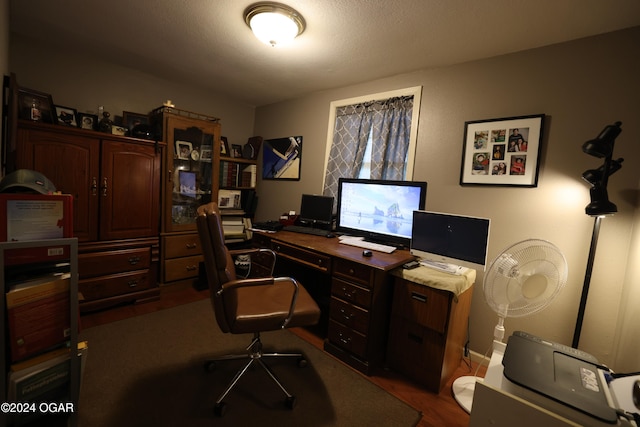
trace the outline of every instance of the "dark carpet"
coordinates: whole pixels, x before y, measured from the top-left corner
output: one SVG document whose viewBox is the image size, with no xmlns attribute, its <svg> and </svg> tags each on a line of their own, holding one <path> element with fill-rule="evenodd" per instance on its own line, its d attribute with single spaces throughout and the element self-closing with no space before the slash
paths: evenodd
<svg viewBox="0 0 640 427">
<path fill-rule="evenodd" d="M 79 337 L 89 342 L 89 350 L 83 377 L 79 410 L 79 425 L 85 427 L 120 426 L 290 426 L 415 426 L 420 418 L 420 413 L 332 357 L 288 331 L 271 332 L 262 334 L 265 351 L 301 350 L 309 362 L 308 367 L 298 368 L 294 359 L 272 360 L 267 361 L 292 394 L 297 397 L 297 405 L 292 411 L 284 405 L 284 395 L 261 368 L 257 367 L 246 374 L 226 398 L 228 410 L 223 418 L 213 416 L 213 404 L 243 362 L 237 361 L 220 363 L 214 372 L 204 372 L 203 363 L 207 357 L 244 351 L 252 336 L 224 334 L 218 329 L 209 301 L 205 300 L 84 330 Z"/>
</svg>

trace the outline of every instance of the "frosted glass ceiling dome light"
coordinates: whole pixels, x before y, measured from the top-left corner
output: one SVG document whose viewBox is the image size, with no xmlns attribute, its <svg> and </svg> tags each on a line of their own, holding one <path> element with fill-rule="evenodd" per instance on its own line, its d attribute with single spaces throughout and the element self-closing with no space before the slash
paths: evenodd
<svg viewBox="0 0 640 427">
<path fill-rule="evenodd" d="M 262 2 L 251 5 L 245 10 L 244 15 L 245 21 L 252 30 L 255 36 L 264 43 L 273 46 L 284 44 L 291 41 L 304 31 L 306 25 L 303 17 L 296 11 L 288 6 L 273 2 Z"/>
</svg>

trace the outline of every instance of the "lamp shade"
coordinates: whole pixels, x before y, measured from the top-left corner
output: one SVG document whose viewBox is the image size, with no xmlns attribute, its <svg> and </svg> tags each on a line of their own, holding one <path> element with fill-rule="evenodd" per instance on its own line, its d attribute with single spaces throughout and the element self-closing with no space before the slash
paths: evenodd
<svg viewBox="0 0 640 427">
<path fill-rule="evenodd" d="M 615 139 L 621 133 L 621 122 L 617 122 L 612 125 L 607 125 L 595 139 L 585 142 L 582 147 L 583 151 L 587 154 L 600 158 L 611 156 Z"/>
<path fill-rule="evenodd" d="M 304 31 L 306 25 L 303 17 L 295 10 L 285 5 L 272 2 L 264 2 L 251 5 L 244 12 L 245 21 L 259 40 L 274 47 L 280 45 L 285 44 L 291 41 Z"/>
<path fill-rule="evenodd" d="M 585 213 L 590 216 L 601 216 L 612 215 L 617 212 L 617 206 L 608 199 L 608 193 L 606 188 L 599 186 L 594 186 L 590 191 L 591 203 L 588 204 L 585 209 Z"/>
</svg>

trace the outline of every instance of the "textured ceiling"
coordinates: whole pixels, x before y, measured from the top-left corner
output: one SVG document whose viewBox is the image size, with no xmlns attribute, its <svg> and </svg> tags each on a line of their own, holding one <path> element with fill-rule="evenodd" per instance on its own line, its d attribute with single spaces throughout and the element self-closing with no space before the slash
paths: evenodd
<svg viewBox="0 0 640 427">
<path fill-rule="evenodd" d="M 290 45 L 272 48 L 257 41 L 243 20 L 243 11 L 253 0 L 10 0 L 10 23 L 12 32 L 40 40 L 48 45 L 72 46 L 75 51 L 93 52 L 112 62 L 181 82 L 196 82 L 256 106 L 265 105 L 316 91 L 343 86 L 421 69 L 445 66 L 552 44 L 640 25 L 640 0 L 285 0 L 281 0 L 298 10 L 307 21 L 307 30 Z"/>
</svg>

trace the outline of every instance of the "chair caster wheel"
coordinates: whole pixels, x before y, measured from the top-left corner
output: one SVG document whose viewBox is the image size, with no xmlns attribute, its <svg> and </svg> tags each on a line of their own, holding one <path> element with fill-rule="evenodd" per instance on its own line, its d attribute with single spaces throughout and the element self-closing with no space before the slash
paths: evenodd
<svg viewBox="0 0 640 427">
<path fill-rule="evenodd" d="M 211 372 L 215 370 L 216 368 L 216 362 L 214 361 L 208 361 L 204 363 L 204 370 L 207 372 Z"/>
<path fill-rule="evenodd" d="M 297 364 L 299 368 L 303 368 L 307 366 L 308 365 L 308 361 L 304 358 L 300 358 L 297 360 Z"/>
<path fill-rule="evenodd" d="M 227 405 L 223 402 L 219 402 L 221 403 L 217 403 L 214 408 L 214 415 L 218 417 L 220 417 L 224 416 L 227 410 Z"/>
<path fill-rule="evenodd" d="M 295 396 L 289 396 L 291 397 L 287 397 L 285 401 L 285 405 L 288 409 L 293 410 L 296 404 L 296 400 Z"/>
</svg>

